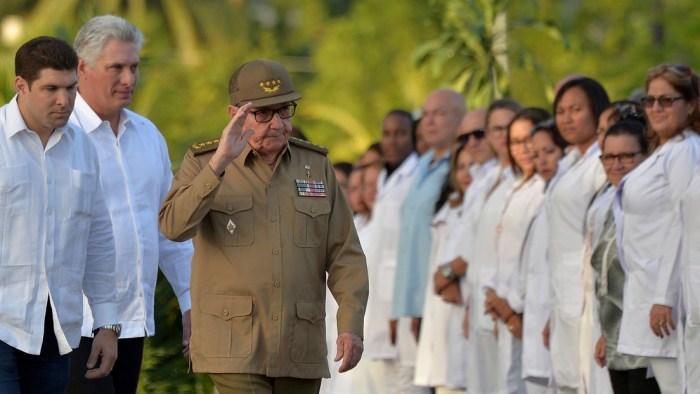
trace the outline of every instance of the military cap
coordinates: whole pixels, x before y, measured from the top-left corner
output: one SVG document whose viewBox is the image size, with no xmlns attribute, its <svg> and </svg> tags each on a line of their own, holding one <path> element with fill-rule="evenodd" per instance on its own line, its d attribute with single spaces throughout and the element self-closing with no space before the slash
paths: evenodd
<svg viewBox="0 0 700 394">
<path fill-rule="evenodd" d="M 257 59 L 244 64 L 235 71 L 229 82 L 229 93 L 231 105 L 245 104 L 251 101 L 253 106 L 259 108 L 284 103 L 301 99 L 301 94 L 295 91 L 293 87 L 290 75 L 284 66 L 277 62 L 266 59 Z"/>
</svg>

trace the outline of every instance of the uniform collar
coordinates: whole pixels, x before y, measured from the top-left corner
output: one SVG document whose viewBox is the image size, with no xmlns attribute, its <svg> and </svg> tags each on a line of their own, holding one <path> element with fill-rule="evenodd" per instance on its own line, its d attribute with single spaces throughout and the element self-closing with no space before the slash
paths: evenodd
<svg viewBox="0 0 700 394">
<path fill-rule="evenodd" d="M 78 92 L 76 98 L 73 112 L 80 125 L 84 130 L 85 132 L 89 134 L 98 129 L 103 124 L 108 122 L 101 119 Z M 122 109 L 120 112 L 120 116 L 118 130 L 125 129 L 126 124 L 131 120 L 126 110 Z"/>
<path fill-rule="evenodd" d="M 4 130 L 6 139 L 9 139 L 21 131 L 30 131 L 27 126 L 19 109 L 17 101 L 19 96 L 16 94 L 7 106 L 6 113 L 6 123 L 7 125 Z M 54 133 L 60 137 L 63 133 L 67 133 L 72 139 L 74 131 L 67 122 L 67 125 L 63 127 L 54 129 Z"/>
<path fill-rule="evenodd" d="M 233 161 L 237 161 L 237 165 L 244 166 L 247 161 L 249 156 L 259 156 L 257 152 L 253 149 L 249 143 L 247 143 L 244 149 L 238 157 Z M 291 160 L 291 154 L 290 149 L 288 141 L 287 144 L 283 147 L 282 151 L 278 157 L 277 162 L 278 166 L 281 160 L 286 158 L 288 161 Z"/>
</svg>

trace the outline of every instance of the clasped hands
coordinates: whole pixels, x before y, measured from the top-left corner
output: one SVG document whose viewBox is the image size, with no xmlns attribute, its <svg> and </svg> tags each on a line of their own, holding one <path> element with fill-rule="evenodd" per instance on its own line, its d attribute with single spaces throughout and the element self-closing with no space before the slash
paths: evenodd
<svg viewBox="0 0 700 394">
<path fill-rule="evenodd" d="M 507 325 L 509 331 L 518 339 L 522 339 L 522 314 L 519 314 L 512 310 L 507 301 L 499 297 L 493 289 L 488 289 L 486 293 L 485 310 L 485 314 L 490 314 L 494 320 L 494 334 L 498 337 L 498 327 L 495 321 L 499 319 Z"/>
</svg>

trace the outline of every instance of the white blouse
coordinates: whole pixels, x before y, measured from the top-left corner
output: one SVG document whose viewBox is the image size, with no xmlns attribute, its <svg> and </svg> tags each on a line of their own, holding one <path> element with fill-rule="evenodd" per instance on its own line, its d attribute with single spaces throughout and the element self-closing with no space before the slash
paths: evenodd
<svg viewBox="0 0 700 394">
<path fill-rule="evenodd" d="M 677 259 L 682 234 L 682 226 L 679 211 L 681 197 L 688 187 L 693 170 L 700 160 L 700 136 L 687 129 L 657 149 L 642 163 L 624 178 L 618 188 L 614 206 L 617 229 L 617 241 L 621 264 L 626 273 L 623 311 L 618 352 L 634 355 L 653 357 L 677 357 L 676 331 L 671 331 L 671 336 L 657 337 L 649 327 L 650 311 L 654 303 L 674 308 L 674 321 L 680 294 L 680 269 Z"/>
</svg>

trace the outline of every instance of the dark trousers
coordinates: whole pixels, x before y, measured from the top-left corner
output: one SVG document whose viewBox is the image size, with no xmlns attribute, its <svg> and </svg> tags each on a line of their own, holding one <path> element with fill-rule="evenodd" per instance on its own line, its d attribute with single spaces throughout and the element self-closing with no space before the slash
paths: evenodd
<svg viewBox="0 0 700 394">
<path fill-rule="evenodd" d="M 52 312 L 49 301 L 47 309 L 44 326 L 44 335 L 40 355 L 30 355 L 14 348 L 0 341 L 0 394 L 49 394 L 64 393 L 68 380 L 70 365 L 70 358 L 68 354 L 60 356 L 57 341 L 54 331 Z"/>
<path fill-rule="evenodd" d="M 321 379 L 280 378 L 272 378 L 262 375 L 240 373 L 242 374 L 231 373 L 229 374 L 209 374 L 217 389 L 222 394 L 319 394 L 321 383 Z"/>
<path fill-rule="evenodd" d="M 70 394 L 134 394 L 137 390 L 144 348 L 144 338 L 127 338 L 118 340 L 118 358 L 114 365 L 111 374 L 103 378 L 89 380 L 84 377 L 88 370 L 87 364 L 92 348 L 93 338 L 82 337 L 79 347 L 71 353 L 71 364 L 69 385 L 66 392 Z M 100 357 L 95 368 L 99 367 L 101 361 Z"/>
<path fill-rule="evenodd" d="M 655 378 L 646 378 L 647 368 L 641 368 L 639 369 L 621 371 L 609 370 L 613 390 L 615 394 L 662 394 Z"/>
</svg>

